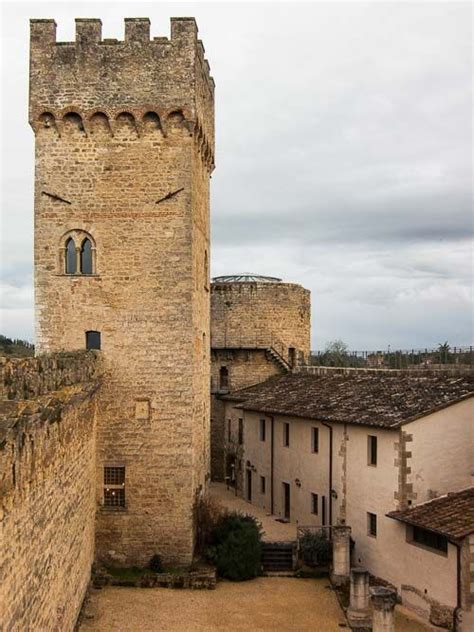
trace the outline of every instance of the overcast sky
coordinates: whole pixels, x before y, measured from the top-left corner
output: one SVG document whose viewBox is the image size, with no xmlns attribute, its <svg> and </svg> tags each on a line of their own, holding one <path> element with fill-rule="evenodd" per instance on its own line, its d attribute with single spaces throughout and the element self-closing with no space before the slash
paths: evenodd
<svg viewBox="0 0 474 632">
<path fill-rule="evenodd" d="M 353 349 L 430 347 L 446 340 L 455 345 L 472 343 L 472 20 L 470 3 L 183 3 L 14 3 L 2 5 L 2 182 L 1 333 L 33 340 L 33 135 L 27 123 L 29 17 L 51 17 L 58 22 L 58 40 L 74 40 L 74 17 L 101 17 L 104 37 L 123 38 L 123 17 L 150 17 L 152 35 L 169 35 L 169 16 L 195 15 L 216 83 L 216 169 L 212 178 L 212 276 L 246 271 L 282 277 L 286 281 L 301 283 L 312 291 L 313 348 L 322 348 L 329 339 L 342 338 Z"/>
</svg>

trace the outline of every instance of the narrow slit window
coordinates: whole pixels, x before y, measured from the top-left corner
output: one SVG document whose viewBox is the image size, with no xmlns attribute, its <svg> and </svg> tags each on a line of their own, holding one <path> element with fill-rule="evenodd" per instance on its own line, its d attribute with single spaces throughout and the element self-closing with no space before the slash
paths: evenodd
<svg viewBox="0 0 474 632">
<path fill-rule="evenodd" d="M 228 389 L 229 384 L 228 375 L 228 369 L 224 366 L 223 365 L 220 369 L 219 374 L 219 388 L 220 390 L 224 390 Z"/>
<path fill-rule="evenodd" d="M 319 500 L 318 498 L 318 494 L 312 493 L 311 494 L 311 513 L 317 516 L 318 512 L 318 504 Z"/>
<path fill-rule="evenodd" d="M 238 441 L 239 445 L 243 445 L 243 431 L 244 433 L 243 426 L 243 419 L 241 418 L 239 418 L 238 423 Z"/>
<path fill-rule="evenodd" d="M 260 441 L 261 441 L 265 442 L 266 438 L 266 420 L 264 419 L 260 419 Z"/>
<path fill-rule="evenodd" d="M 266 479 L 264 476 L 260 476 L 260 490 L 261 494 L 265 494 L 266 492 Z"/>
<path fill-rule="evenodd" d="M 283 424 L 283 446 L 285 447 L 289 447 L 290 443 L 290 424 L 285 422 Z"/>
<path fill-rule="evenodd" d="M 367 515 L 367 525 L 368 535 L 372 536 L 373 537 L 377 537 L 377 515 L 373 513 L 368 512 Z"/>
<path fill-rule="evenodd" d="M 90 240 L 87 237 L 83 242 L 81 247 L 80 258 L 80 265 L 82 274 L 93 274 L 92 253 L 92 245 Z"/>
<path fill-rule="evenodd" d="M 311 430 L 311 448 L 313 453 L 318 453 L 319 451 L 319 428 L 315 427 L 314 426 Z"/>
<path fill-rule="evenodd" d="M 66 274 L 76 274 L 77 270 L 76 253 L 75 241 L 71 238 L 69 238 L 66 243 L 65 252 L 65 268 Z"/>
<path fill-rule="evenodd" d="M 119 466 L 121 467 L 104 467 L 104 507 L 125 507 L 125 467 Z"/>
<path fill-rule="evenodd" d="M 369 434 L 368 439 L 368 464 L 372 466 L 377 466 L 377 437 Z"/>
</svg>

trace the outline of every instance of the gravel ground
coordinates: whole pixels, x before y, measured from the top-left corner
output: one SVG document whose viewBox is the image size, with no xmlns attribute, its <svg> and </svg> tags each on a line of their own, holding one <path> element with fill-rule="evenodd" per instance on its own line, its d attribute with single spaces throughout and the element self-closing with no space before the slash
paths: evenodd
<svg viewBox="0 0 474 632">
<path fill-rule="evenodd" d="M 220 504 L 230 510 L 234 510 L 254 515 L 261 523 L 264 531 L 263 540 L 274 541 L 291 541 L 296 540 L 296 523 L 283 523 L 275 521 L 275 516 L 269 514 L 264 510 L 235 495 L 234 489 L 228 491 L 225 484 L 213 482 L 210 486 L 210 490 L 211 496 L 217 500 Z"/>
<path fill-rule="evenodd" d="M 146 589 L 109 587 L 93 591 L 85 613 L 94 618 L 84 619 L 79 632 L 275 632 L 340 632 L 345 620 L 333 591 L 327 588 L 329 582 L 325 580 L 286 578 L 259 578 L 251 581 L 239 583 L 219 582 L 215 591 L 201 590 Z M 413 619 L 405 613 L 397 612 L 396 623 L 396 632 L 426 632 L 434 629 Z"/>
<path fill-rule="evenodd" d="M 81 632 L 211 632 L 223 631 L 242 632 L 291 632 L 307 630 L 313 632 L 340 632 L 339 624 L 345 620 L 333 591 L 327 588 L 330 582 L 323 580 L 284 578 L 259 578 L 254 580 L 240 583 L 220 582 L 215 591 L 202 590 L 144 589 L 108 587 L 92 593 L 88 610 L 95 618 L 84 621 L 80 628 Z"/>
</svg>

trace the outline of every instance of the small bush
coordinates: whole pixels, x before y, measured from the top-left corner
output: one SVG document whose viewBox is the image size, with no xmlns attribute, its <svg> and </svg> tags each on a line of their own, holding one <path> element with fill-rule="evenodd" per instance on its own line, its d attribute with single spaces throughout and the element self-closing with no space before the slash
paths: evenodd
<svg viewBox="0 0 474 632">
<path fill-rule="evenodd" d="M 244 581 L 258 576 L 261 569 L 261 526 L 253 516 L 233 512 L 223 516 L 212 532 L 210 540 L 210 545 L 207 550 L 207 557 L 216 565 L 219 576 L 235 581 Z"/>
<path fill-rule="evenodd" d="M 158 573 L 162 573 L 163 571 L 162 561 L 160 555 L 156 554 L 150 558 L 148 565 L 148 568 L 153 572 Z"/>
<path fill-rule="evenodd" d="M 300 539 L 300 548 L 304 562 L 311 566 L 322 565 L 324 566 L 329 564 L 332 558 L 332 546 L 326 535 L 322 533 L 314 533 L 308 530 L 303 535 Z"/>
</svg>

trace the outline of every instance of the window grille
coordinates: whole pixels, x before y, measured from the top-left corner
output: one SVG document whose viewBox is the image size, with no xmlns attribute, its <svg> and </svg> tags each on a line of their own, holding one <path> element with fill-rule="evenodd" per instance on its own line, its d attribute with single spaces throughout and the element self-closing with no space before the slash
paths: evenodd
<svg viewBox="0 0 474 632">
<path fill-rule="evenodd" d="M 125 467 L 122 466 L 118 467 L 104 467 L 104 507 L 125 507 Z"/>
</svg>

